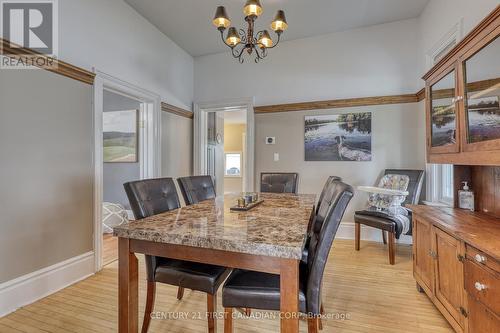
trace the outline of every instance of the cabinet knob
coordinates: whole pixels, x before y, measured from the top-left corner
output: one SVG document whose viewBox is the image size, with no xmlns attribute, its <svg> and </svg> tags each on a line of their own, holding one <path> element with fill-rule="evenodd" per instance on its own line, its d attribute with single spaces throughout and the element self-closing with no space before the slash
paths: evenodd
<svg viewBox="0 0 500 333">
<path fill-rule="evenodd" d="M 486 286 L 483 284 L 479 282 L 475 282 L 475 286 L 474 284 L 475 288 L 479 291 L 483 291 L 482 290 L 486 289 Z"/>
<path fill-rule="evenodd" d="M 479 254 L 476 254 L 474 258 L 476 262 L 481 263 L 485 263 L 486 261 L 486 257 L 483 256 Z"/>
</svg>

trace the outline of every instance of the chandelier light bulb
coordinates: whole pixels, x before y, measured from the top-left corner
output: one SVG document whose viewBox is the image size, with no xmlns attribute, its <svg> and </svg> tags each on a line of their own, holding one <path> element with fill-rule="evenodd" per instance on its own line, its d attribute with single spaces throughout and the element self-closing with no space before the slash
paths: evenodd
<svg viewBox="0 0 500 333">
<path fill-rule="evenodd" d="M 276 32 L 276 33 L 280 33 L 286 30 L 288 26 L 286 19 L 285 14 L 283 10 L 278 10 L 278 11 L 271 25 L 272 30 Z"/>
<path fill-rule="evenodd" d="M 227 37 L 226 40 L 227 44 L 233 47 L 240 43 L 241 40 L 235 27 L 230 27 L 228 31 Z"/>
<path fill-rule="evenodd" d="M 263 9 L 261 5 L 259 0 L 247 0 L 243 10 L 245 16 L 255 16 L 257 17 L 261 15 L 263 11 Z"/>
<path fill-rule="evenodd" d="M 272 47 L 273 43 L 273 42 L 267 30 L 264 30 L 261 36 L 258 41 L 258 43 L 262 46 L 266 48 L 268 48 Z"/>
<path fill-rule="evenodd" d="M 217 7 L 215 15 L 213 21 L 212 21 L 214 25 L 215 26 L 219 29 L 220 29 L 224 30 L 230 26 L 231 22 L 227 14 L 226 10 L 224 6 L 220 6 L 218 7 Z"/>
</svg>

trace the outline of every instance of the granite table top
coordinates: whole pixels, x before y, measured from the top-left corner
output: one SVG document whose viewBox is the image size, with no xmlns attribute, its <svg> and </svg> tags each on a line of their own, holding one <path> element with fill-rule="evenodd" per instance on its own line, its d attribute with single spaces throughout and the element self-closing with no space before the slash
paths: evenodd
<svg viewBox="0 0 500 333">
<path fill-rule="evenodd" d="M 119 237 L 140 240 L 221 250 L 234 252 L 293 259 L 300 259 L 306 239 L 307 226 L 315 205 L 316 195 L 312 194 L 286 194 L 260 193 L 260 199 L 264 199 L 263 203 L 246 212 L 231 212 L 230 207 L 236 205 L 239 194 L 230 194 L 139 220 L 115 227 L 113 234 Z"/>
</svg>

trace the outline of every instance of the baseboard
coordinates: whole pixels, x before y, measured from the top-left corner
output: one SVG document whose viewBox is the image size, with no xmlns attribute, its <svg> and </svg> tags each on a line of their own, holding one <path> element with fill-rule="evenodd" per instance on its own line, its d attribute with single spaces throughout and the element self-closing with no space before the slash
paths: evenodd
<svg viewBox="0 0 500 333">
<path fill-rule="evenodd" d="M 354 240 L 355 230 L 355 222 L 342 222 L 340 225 L 335 238 L 344 239 L 350 239 Z M 361 238 L 362 240 L 378 242 L 382 242 L 382 235 L 379 229 L 372 228 L 361 225 Z M 396 240 L 397 243 L 406 244 L 412 244 L 412 237 L 405 235 L 401 235 L 399 240 Z"/>
<path fill-rule="evenodd" d="M 69 286 L 94 274 L 94 252 L 92 251 L 75 257 L 6 282 L 0 284 L 0 318 L 10 313 L 23 306 L 27 305 Z"/>
</svg>

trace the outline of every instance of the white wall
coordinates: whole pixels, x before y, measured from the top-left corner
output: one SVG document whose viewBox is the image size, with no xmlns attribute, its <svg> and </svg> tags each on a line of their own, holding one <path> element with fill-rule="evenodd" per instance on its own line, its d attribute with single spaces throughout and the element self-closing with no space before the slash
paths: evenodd
<svg viewBox="0 0 500 333">
<path fill-rule="evenodd" d="M 193 97 L 193 58 L 141 16 L 122 0 L 60 0 L 59 5 L 59 56 L 63 60 L 92 71 L 93 66 L 101 71 L 151 91 L 160 95 L 165 102 L 191 110 Z"/>
<path fill-rule="evenodd" d="M 260 114 L 256 116 L 256 174 L 263 172 L 299 172 L 299 184 L 298 189 L 300 193 L 315 193 L 319 194 L 328 176 L 340 176 L 346 182 L 356 187 L 360 185 L 373 185 L 384 169 L 393 168 L 424 169 L 425 165 L 425 116 L 419 112 L 417 103 L 410 104 L 374 106 L 325 110 L 316 110 L 284 113 Z M 349 162 L 345 161 L 331 162 L 305 161 L 304 154 L 304 116 L 309 115 L 348 113 L 351 112 L 372 112 L 372 162 Z M 366 207 L 367 194 L 357 191 L 344 217 L 344 221 L 353 222 L 353 212 Z M 265 139 L 268 135 L 276 137 L 276 145 L 265 145 Z M 275 152 L 279 153 L 280 160 L 275 163 L 273 156 Z"/>
<path fill-rule="evenodd" d="M 500 0 L 431 0 L 425 8 L 423 12 L 418 19 L 419 34 L 418 61 L 419 72 L 418 73 L 418 83 L 420 87 L 424 87 L 424 82 L 420 79 L 428 69 L 426 65 L 426 53 L 436 45 L 446 33 L 450 31 L 456 23 L 462 21 L 463 27 L 463 38 L 485 17 L 500 4 Z"/>
<path fill-rule="evenodd" d="M 0 209 L 1 213 L 0 252 L 0 317 L 5 309 L 4 295 L 5 289 L 2 283 L 88 252 L 92 250 L 93 181 L 92 140 L 92 86 L 43 70 L 0 70 L 0 155 L 2 159 L 0 170 Z M 27 287 L 22 291 L 31 297 L 32 288 Z"/>
<path fill-rule="evenodd" d="M 284 42 L 275 49 L 269 51 L 268 57 L 256 65 L 251 57 L 246 59 L 244 64 L 239 64 L 229 53 L 209 55 L 195 58 L 195 87 L 194 92 L 196 101 L 209 101 L 221 99 L 255 96 L 256 105 L 273 104 L 317 100 L 385 95 L 405 93 L 414 93 L 418 90 L 415 79 L 418 73 L 415 64 L 417 60 L 417 45 L 413 41 L 417 40 L 417 20 L 413 19 L 343 32 L 324 35 L 316 37 Z"/>
<path fill-rule="evenodd" d="M 166 177 L 174 177 L 174 178 L 192 175 L 192 154 L 192 131 L 193 123 L 192 119 L 179 116 L 166 112 L 162 112 L 162 148 L 165 153 L 162 154 L 162 175 Z"/>
</svg>

